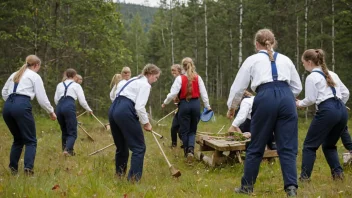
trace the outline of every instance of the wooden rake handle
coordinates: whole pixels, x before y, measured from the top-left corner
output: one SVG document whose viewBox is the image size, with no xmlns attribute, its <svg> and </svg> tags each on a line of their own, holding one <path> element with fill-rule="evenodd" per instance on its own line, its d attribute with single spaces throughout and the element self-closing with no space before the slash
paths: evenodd
<svg viewBox="0 0 352 198">
<path fill-rule="evenodd" d="M 161 146 L 156 137 L 154 133 L 152 133 L 153 136 L 161 151 L 169 167 L 171 167 L 172 166 L 168 159 L 167 158 Z"/>
<path fill-rule="evenodd" d="M 93 113 L 91 115 L 105 128 L 106 128 L 106 124 L 105 126 Z"/>
</svg>

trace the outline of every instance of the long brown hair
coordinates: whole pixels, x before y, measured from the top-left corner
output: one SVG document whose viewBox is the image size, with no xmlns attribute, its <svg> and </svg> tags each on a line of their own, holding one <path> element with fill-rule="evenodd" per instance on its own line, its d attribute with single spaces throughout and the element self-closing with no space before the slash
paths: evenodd
<svg viewBox="0 0 352 198">
<path fill-rule="evenodd" d="M 186 100 L 190 100 L 192 97 L 192 82 L 197 75 L 196 71 L 195 70 L 195 66 L 192 59 L 188 57 L 187 57 L 183 59 L 181 64 L 182 64 L 184 70 L 186 71 L 188 80 L 187 85 L 187 87 Z"/>
<path fill-rule="evenodd" d="M 327 84 L 332 87 L 334 87 L 336 84 L 333 80 L 326 65 L 325 59 L 325 55 L 323 50 L 321 49 L 307 49 L 302 55 L 302 59 L 306 61 L 311 61 L 317 66 L 321 66 L 322 68 L 322 70 L 326 77 Z"/>
<path fill-rule="evenodd" d="M 35 65 L 38 64 L 40 65 L 41 64 L 41 60 L 35 55 L 30 55 L 26 57 L 26 62 L 16 73 L 13 79 L 14 82 L 17 83 L 19 82 L 23 74 L 27 68 Z"/>
<path fill-rule="evenodd" d="M 259 29 L 255 35 L 254 43 L 257 42 L 261 45 L 265 47 L 268 53 L 270 61 L 274 61 L 273 53 L 272 48 L 275 48 L 277 44 L 277 42 L 273 33 L 270 29 Z"/>
</svg>

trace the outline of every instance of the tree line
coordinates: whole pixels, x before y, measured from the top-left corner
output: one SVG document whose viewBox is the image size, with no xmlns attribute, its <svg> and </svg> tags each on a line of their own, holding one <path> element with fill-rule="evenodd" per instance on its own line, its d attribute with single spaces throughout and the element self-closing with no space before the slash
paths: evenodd
<svg viewBox="0 0 352 198">
<path fill-rule="evenodd" d="M 352 87 L 352 80 L 348 77 L 352 55 L 352 43 L 350 39 L 352 32 L 352 4 L 346 0 L 227 0 L 190 0 L 186 3 L 178 0 L 161 0 L 159 9 L 149 8 L 125 10 L 127 6 L 115 3 L 111 0 L 38 0 L 34 1 L 16 0 L 5 0 L 0 3 L 0 65 L 0 81 L 3 86 L 10 74 L 20 68 L 27 54 L 37 54 L 42 60 L 42 68 L 40 73 L 44 81 L 48 96 L 52 100 L 56 85 L 61 79 L 63 71 L 70 67 L 75 68 L 84 78 L 83 86 L 88 102 L 96 113 L 106 115 L 110 104 L 108 84 L 113 74 L 119 72 L 123 66 L 130 66 L 134 75 L 138 74 L 146 63 L 154 63 L 162 69 L 162 74 L 158 82 L 153 86 L 149 101 L 153 115 L 158 116 L 167 113 L 161 111 L 160 105 L 169 91 L 173 80 L 170 74 L 170 66 L 175 63 L 179 63 L 184 56 L 193 58 L 198 72 L 205 81 L 213 110 L 224 115 L 226 111 L 226 102 L 231 85 L 243 60 L 254 52 L 253 36 L 256 31 L 262 28 L 271 28 L 275 34 L 278 44 L 276 51 L 288 55 L 295 64 L 303 82 L 307 74 L 300 61 L 301 55 L 306 48 L 321 48 L 325 50 L 329 69 L 334 70 L 348 87 Z M 174 108 L 170 104 L 166 112 Z M 153 18 L 144 19 L 146 15 Z M 303 92 L 300 97 L 305 97 Z"/>
</svg>

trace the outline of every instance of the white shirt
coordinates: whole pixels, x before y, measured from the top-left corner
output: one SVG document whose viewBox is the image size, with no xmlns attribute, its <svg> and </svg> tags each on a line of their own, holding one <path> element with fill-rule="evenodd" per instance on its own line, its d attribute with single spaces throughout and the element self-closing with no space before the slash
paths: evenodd
<svg viewBox="0 0 352 198">
<path fill-rule="evenodd" d="M 79 99 L 78 100 L 81 106 L 86 110 L 90 112 L 91 111 L 92 111 L 87 102 L 82 88 L 80 84 L 76 83 L 73 79 L 68 79 L 64 81 L 67 87 L 69 83 L 73 82 L 67 89 L 67 91 L 66 96 L 70 96 L 71 97 L 75 100 Z M 65 88 L 63 82 L 62 82 L 57 85 L 57 86 L 54 98 L 55 104 L 58 104 L 59 100 L 64 96 Z"/>
<path fill-rule="evenodd" d="M 315 72 L 311 72 L 311 74 L 307 76 L 305 84 L 305 98 L 299 102 L 299 106 L 304 107 L 310 106 L 310 105 L 314 104 L 319 105 L 319 104 L 327 99 L 334 97 L 333 93 L 330 86 L 328 86 L 325 77 L 319 73 Z M 336 91 L 336 96 L 340 99 L 346 104 L 349 98 L 349 91 L 339 78 L 337 74 L 331 71 L 329 71 L 329 73 L 336 85 L 335 87 Z M 311 71 L 322 71 L 321 67 L 317 67 L 319 68 L 315 68 Z"/>
<path fill-rule="evenodd" d="M 232 124 L 233 126 L 238 127 L 243 123 L 244 123 L 247 118 L 250 119 L 251 119 L 252 106 L 254 101 L 254 96 L 249 97 L 251 98 L 244 98 L 241 103 L 240 105 L 240 109 L 236 116 L 236 117 Z"/>
<path fill-rule="evenodd" d="M 261 53 L 257 53 L 247 58 L 242 65 L 238 72 L 234 81 L 232 85 L 227 103 L 229 109 L 235 109 L 240 102 L 244 92 L 248 86 L 251 80 L 251 88 L 254 92 L 259 85 L 273 81 L 271 65 L 271 62 L 268 55 Z M 302 86 L 300 78 L 294 65 L 290 59 L 286 56 L 282 54 L 278 54 L 276 60 L 276 64 L 278 75 L 278 81 L 286 81 L 296 98 L 302 90 Z M 265 50 L 261 50 L 259 51 L 268 52 Z"/>
<path fill-rule="evenodd" d="M 140 77 L 136 76 L 138 77 L 134 77 L 129 80 L 130 81 L 134 79 L 139 78 L 140 79 L 135 80 L 127 85 L 122 91 L 119 95 L 124 96 L 132 100 L 135 104 L 135 109 L 139 118 L 140 123 L 143 124 L 149 123 L 148 115 L 145 108 L 146 104 L 147 104 L 151 88 L 151 86 L 148 82 L 147 78 L 144 76 Z M 117 94 L 125 84 L 125 83 L 119 83 L 117 88 L 116 93 Z M 128 81 L 125 82 L 127 83 Z"/>
<path fill-rule="evenodd" d="M 29 96 L 32 101 L 36 95 L 37 100 L 40 105 L 47 113 L 51 113 L 55 111 L 54 110 L 49 101 L 43 84 L 42 78 L 37 73 L 32 70 L 27 68 L 23 74 L 19 82 L 16 92 L 18 94 Z M 15 84 L 13 80 L 14 77 L 17 72 L 15 72 L 9 77 L 2 90 L 2 96 L 5 101 L 6 101 L 9 96 L 9 95 L 13 93 L 14 84 Z"/>
<path fill-rule="evenodd" d="M 114 85 L 110 93 L 110 98 L 112 102 L 114 101 L 118 92 L 117 93 L 118 86 L 121 90 L 121 87 L 128 81 L 124 79 L 122 80 L 117 84 Z M 120 83 L 122 86 L 119 86 Z"/>
<path fill-rule="evenodd" d="M 179 93 L 181 89 L 182 85 L 182 80 L 181 76 L 177 76 L 171 88 L 170 93 L 169 93 L 164 101 L 164 104 L 169 104 Z M 210 107 L 208 96 L 204 83 L 201 77 L 198 74 L 198 82 L 200 94 L 205 107 Z"/>
</svg>

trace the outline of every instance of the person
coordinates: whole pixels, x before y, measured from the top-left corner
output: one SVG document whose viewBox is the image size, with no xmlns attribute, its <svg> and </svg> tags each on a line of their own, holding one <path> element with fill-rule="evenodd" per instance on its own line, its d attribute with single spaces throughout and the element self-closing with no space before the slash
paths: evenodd
<svg viewBox="0 0 352 198">
<path fill-rule="evenodd" d="M 147 64 L 144 68 L 141 75 L 138 76 L 131 79 L 124 84 L 120 83 L 117 89 L 117 95 L 109 110 L 109 121 L 113 138 L 116 146 L 115 162 L 116 168 L 116 174 L 120 179 L 124 176 L 126 172 L 129 154 L 129 150 L 132 150 L 131 163 L 131 167 L 128 173 L 127 181 L 135 182 L 139 182 L 142 176 L 144 157 L 146 151 L 146 147 L 142 128 L 139 122 L 143 125 L 143 129 L 147 131 L 151 131 L 152 127 L 149 121 L 145 106 L 148 100 L 151 89 L 151 85 L 157 81 L 160 75 L 161 71 L 158 67 L 152 64 Z"/>
<path fill-rule="evenodd" d="M 197 128 L 200 118 L 200 104 L 199 97 L 201 97 L 203 101 L 205 107 L 209 110 L 211 110 L 209 103 L 208 95 L 203 81 L 201 77 L 197 74 L 195 70 L 195 66 L 192 59 L 187 57 L 182 60 L 182 66 L 186 74 L 178 76 L 175 80 L 171 88 L 170 92 L 167 96 L 162 105 L 162 109 L 175 98 L 179 94 L 180 101 L 178 107 L 178 120 L 180 125 L 179 132 L 180 132 L 184 148 L 184 154 L 187 159 L 187 162 L 190 163 L 194 161 L 194 155 L 195 139 Z"/>
<path fill-rule="evenodd" d="M 178 112 L 177 109 L 173 119 L 171 129 L 171 138 L 172 140 L 171 147 L 177 147 L 177 134 L 178 134 L 181 141 L 182 141 L 181 135 L 180 135 L 179 131 L 180 125 L 178 121 Z M 173 76 L 175 78 L 182 74 L 182 69 L 180 65 L 179 64 L 175 64 L 171 66 L 171 73 Z M 179 102 L 179 99 L 177 95 L 173 100 L 176 105 L 177 106 Z M 183 147 L 183 146 L 184 145 L 180 146 Z"/>
<path fill-rule="evenodd" d="M 251 120 L 251 115 L 253 103 L 255 96 L 253 96 L 250 92 L 246 90 L 244 93 L 243 97 L 240 104 L 240 108 L 238 109 L 236 117 L 232 123 L 233 124 L 229 127 L 228 132 L 236 132 L 243 133 L 243 137 L 250 138 L 251 136 L 250 130 Z M 276 150 L 276 147 L 274 142 L 274 137 L 272 134 L 270 139 L 268 140 L 267 145 L 270 150 Z M 250 142 L 246 142 L 246 146 L 247 148 Z"/>
<path fill-rule="evenodd" d="M 298 119 L 297 110 L 295 104 L 295 97 L 301 92 L 302 88 L 301 82 L 298 74 L 292 61 L 286 56 L 273 51 L 276 44 L 275 36 L 270 29 L 260 29 L 255 35 L 254 43 L 257 53 L 247 58 L 240 68 L 232 85 L 227 103 L 228 107 L 227 118 L 233 118 L 235 108 L 241 100 L 243 94 L 251 80 L 251 89 L 257 93 L 253 102 L 251 121 L 251 143 L 247 149 L 244 170 L 244 174 L 241 181 L 241 187 L 235 189 L 235 193 L 240 193 L 249 194 L 253 193 L 253 187 L 256 181 L 266 144 L 274 130 L 274 135 L 282 171 L 284 183 L 284 188 L 287 196 L 296 196 L 297 192 L 297 181 L 296 162 L 298 142 Z"/>
<path fill-rule="evenodd" d="M 312 121 L 305 139 L 303 145 L 302 164 L 300 178 L 301 181 L 309 181 L 311 176 L 316 156 L 316 151 L 322 144 L 322 149 L 325 157 L 330 167 L 333 180 L 339 179 L 343 179 L 343 170 L 340 164 L 336 147 L 336 144 L 347 124 L 348 114 L 345 105 L 349 97 L 349 92 L 345 85 L 341 81 L 337 74 L 328 70 L 325 60 L 325 55 L 323 49 L 308 49 L 303 54 L 301 59 L 306 70 L 312 73 L 307 76 L 305 84 L 305 99 L 296 101 L 296 106 L 300 108 L 309 106 L 315 104 L 318 109 Z"/>
<path fill-rule="evenodd" d="M 121 73 L 123 79 L 127 81 L 128 80 L 131 78 L 131 69 L 128 67 L 126 66 L 122 68 Z"/>
<path fill-rule="evenodd" d="M 2 90 L 2 96 L 5 102 L 2 114 L 5 122 L 14 138 L 10 153 L 10 162 L 9 167 L 13 175 L 18 173 L 18 163 L 24 146 L 25 146 L 24 159 L 24 172 L 28 175 L 33 175 L 35 171 L 33 171 L 37 145 L 35 121 L 32 112 L 32 106 L 29 100 L 33 100 L 35 96 L 39 104 L 49 115 L 52 120 L 56 120 L 56 116 L 45 91 L 42 79 L 37 73 L 41 67 L 41 60 L 35 55 L 30 55 L 26 57 L 26 63 L 17 71 L 10 76 L 6 82 Z"/>
<path fill-rule="evenodd" d="M 67 156 L 71 156 L 75 155 L 74 148 L 75 141 L 77 138 L 77 124 L 78 124 L 76 116 L 76 109 L 75 100 L 79 99 L 78 100 L 81 106 L 88 112 L 92 113 L 91 109 L 87 103 L 83 90 L 80 84 L 76 83 L 74 79 L 77 73 L 74 69 L 70 68 L 66 70 L 67 79 L 63 82 L 61 82 L 57 85 L 55 94 L 54 99 L 55 104 L 57 105 L 56 110 L 57 117 L 59 122 L 62 133 L 62 147 L 63 155 Z"/>
<path fill-rule="evenodd" d="M 116 96 L 116 90 L 119 83 L 125 84 L 131 77 L 131 71 L 129 67 L 123 67 L 120 74 L 115 74 L 112 79 L 110 85 L 111 89 L 112 89 L 110 93 L 110 98 L 112 102 L 115 100 Z"/>
<path fill-rule="evenodd" d="M 111 90 L 110 94 L 110 98 L 112 102 L 115 100 L 116 96 L 117 85 L 123 80 L 125 81 L 127 80 L 122 79 L 122 75 L 120 74 L 115 74 L 112 79 L 110 85 Z"/>
<path fill-rule="evenodd" d="M 79 84 L 81 85 L 83 83 L 83 79 L 81 75 L 77 74 L 76 75 L 74 81 Z"/>
</svg>

